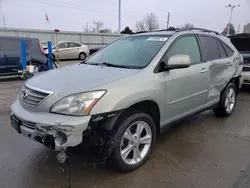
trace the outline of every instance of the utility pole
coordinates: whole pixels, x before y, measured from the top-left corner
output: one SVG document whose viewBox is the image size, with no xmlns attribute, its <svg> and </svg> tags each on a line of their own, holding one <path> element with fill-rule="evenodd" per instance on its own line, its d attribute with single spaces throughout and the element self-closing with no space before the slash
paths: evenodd
<svg viewBox="0 0 250 188">
<path fill-rule="evenodd" d="M 3 19 L 4 26 L 5 30 L 5 36 L 7 36 L 7 27 L 5 15 L 1 14 L 1 15 Z"/>
<path fill-rule="evenodd" d="M 239 7 L 241 6 L 239 5 L 233 5 L 229 4 L 228 6 L 225 6 L 225 8 L 230 8 L 230 17 L 228 25 L 228 28 L 227 35 L 231 34 L 230 33 L 232 21 L 232 17 L 234 8 Z"/>
<path fill-rule="evenodd" d="M 170 18 L 170 12 L 168 12 L 167 27 L 167 30 L 169 28 Z"/>
<path fill-rule="evenodd" d="M 121 0 L 119 0 L 119 12 L 118 25 L 118 31 L 120 34 L 121 30 Z"/>
</svg>

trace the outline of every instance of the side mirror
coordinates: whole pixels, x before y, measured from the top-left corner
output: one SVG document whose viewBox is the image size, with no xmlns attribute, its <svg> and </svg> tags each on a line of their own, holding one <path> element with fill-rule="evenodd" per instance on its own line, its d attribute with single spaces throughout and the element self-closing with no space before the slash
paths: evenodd
<svg viewBox="0 0 250 188">
<path fill-rule="evenodd" d="M 166 63 L 166 68 L 170 70 L 171 69 L 177 69 L 188 68 L 191 64 L 191 60 L 189 56 L 187 55 L 176 55 L 171 57 L 170 57 L 167 64 Z"/>
</svg>

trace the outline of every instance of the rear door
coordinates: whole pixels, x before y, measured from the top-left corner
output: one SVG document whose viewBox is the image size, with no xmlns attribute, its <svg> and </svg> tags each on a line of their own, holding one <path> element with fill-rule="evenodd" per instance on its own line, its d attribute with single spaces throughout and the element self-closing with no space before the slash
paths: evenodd
<svg viewBox="0 0 250 188">
<path fill-rule="evenodd" d="M 2 37 L 4 38 L 0 38 L 0 74 L 2 75 L 17 74 L 17 71 L 20 70 L 21 66 L 21 40 L 12 38 Z"/>
<path fill-rule="evenodd" d="M 208 69 L 208 65 L 202 61 L 200 50 L 198 42 L 196 35 L 187 35 L 176 39 L 164 56 L 162 61 L 167 62 L 170 57 L 176 55 L 188 55 L 191 60 L 191 66 L 188 68 L 171 70 L 166 72 L 164 72 L 166 80 L 166 114 L 165 116 L 168 124 L 178 119 L 200 110 L 204 107 L 207 95 L 208 89 L 208 75 L 207 73 Z"/>
<path fill-rule="evenodd" d="M 214 37 L 206 35 L 200 35 L 200 40 L 202 48 L 202 53 L 204 61 L 209 65 L 208 76 L 209 74 L 209 87 L 207 99 L 207 104 L 213 104 L 217 103 L 220 99 L 220 94 L 223 89 L 232 77 L 232 73 L 231 73 L 230 69 L 233 65 L 232 57 L 233 53 L 233 51 L 232 50 L 230 54 L 227 53 L 223 44 L 225 45 L 223 42 Z"/>
</svg>

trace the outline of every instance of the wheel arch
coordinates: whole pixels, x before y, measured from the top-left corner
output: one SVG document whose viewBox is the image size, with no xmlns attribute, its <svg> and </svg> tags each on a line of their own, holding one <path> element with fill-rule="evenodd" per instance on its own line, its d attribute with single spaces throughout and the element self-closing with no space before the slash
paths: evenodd
<svg viewBox="0 0 250 188">
<path fill-rule="evenodd" d="M 236 77 L 230 78 L 232 79 L 228 82 L 230 83 L 234 83 L 236 87 L 237 91 L 236 91 L 238 94 L 241 87 L 241 79 L 240 81 L 241 77 L 242 76 L 238 76 Z M 225 88 L 223 90 L 227 87 L 226 85 Z"/>
<path fill-rule="evenodd" d="M 123 111 L 121 115 L 130 111 L 133 110 L 145 113 L 152 117 L 153 120 L 155 124 L 157 132 L 158 134 L 160 131 L 160 118 L 161 120 L 160 108 L 158 104 L 153 100 L 144 100 L 135 103 L 131 105 Z"/>
</svg>

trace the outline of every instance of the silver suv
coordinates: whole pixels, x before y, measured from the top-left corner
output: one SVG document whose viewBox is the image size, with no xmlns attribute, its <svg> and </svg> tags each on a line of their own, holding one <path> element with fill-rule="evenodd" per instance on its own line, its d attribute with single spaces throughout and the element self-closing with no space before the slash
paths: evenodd
<svg viewBox="0 0 250 188">
<path fill-rule="evenodd" d="M 148 32 L 123 37 L 104 48 L 80 64 L 65 67 L 40 74 L 27 81 L 22 88 L 19 97 L 11 107 L 11 124 L 20 133 L 29 138 L 41 143 L 50 148 L 59 151 L 82 144 L 94 144 L 99 151 L 94 155 L 103 162 L 107 159 L 114 168 L 123 171 L 131 171 L 141 166 L 147 159 L 153 148 L 157 133 L 161 133 L 178 120 L 190 115 L 210 109 L 213 109 L 216 115 L 225 117 L 231 115 L 235 107 L 237 94 L 240 87 L 243 58 L 231 43 L 229 39 L 209 30 L 201 29 Z"/>
</svg>

